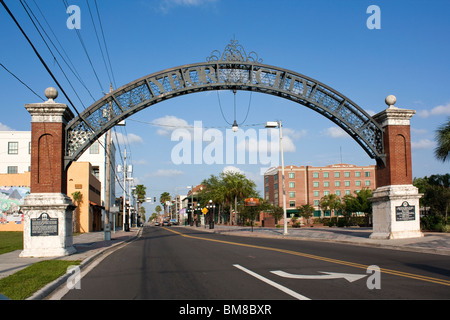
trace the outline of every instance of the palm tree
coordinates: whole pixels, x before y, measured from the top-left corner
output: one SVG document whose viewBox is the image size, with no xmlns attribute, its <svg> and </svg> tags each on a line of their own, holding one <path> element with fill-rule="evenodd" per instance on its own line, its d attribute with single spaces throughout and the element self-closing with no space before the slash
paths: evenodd
<svg viewBox="0 0 450 320">
<path fill-rule="evenodd" d="M 435 149 L 435 157 L 443 162 L 450 160 L 449 154 L 450 150 L 450 116 L 447 120 L 447 122 L 437 129 L 436 134 L 436 139 L 438 144 L 436 148 Z"/>
<path fill-rule="evenodd" d="M 137 185 L 135 190 L 132 192 L 137 195 L 137 201 L 138 205 L 137 212 L 141 214 L 142 209 L 144 209 L 143 206 L 141 209 L 140 206 L 144 201 L 145 203 L 146 191 L 146 187 L 143 185 Z M 144 211 L 145 214 L 145 209 Z M 145 222 L 145 217 L 144 220 Z"/>
<path fill-rule="evenodd" d="M 228 171 L 220 174 L 224 183 L 225 189 L 225 197 L 230 205 L 230 220 L 232 216 L 232 203 L 234 199 L 234 205 L 235 215 L 232 222 L 235 225 L 237 221 L 237 205 L 238 201 L 246 197 L 253 196 L 257 196 L 256 188 L 256 184 L 252 181 L 246 178 L 243 174 L 235 172 Z"/>
<path fill-rule="evenodd" d="M 167 192 L 163 192 L 160 197 L 160 203 L 163 205 L 164 209 L 164 216 L 167 216 L 167 208 L 166 201 L 171 201 L 171 197 L 169 193 Z"/>
</svg>

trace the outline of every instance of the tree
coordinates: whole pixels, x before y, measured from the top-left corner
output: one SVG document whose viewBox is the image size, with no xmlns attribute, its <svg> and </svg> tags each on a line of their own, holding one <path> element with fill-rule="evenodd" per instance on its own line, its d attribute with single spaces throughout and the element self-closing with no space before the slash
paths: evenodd
<svg viewBox="0 0 450 320">
<path fill-rule="evenodd" d="M 73 212 L 73 232 L 78 232 L 79 230 L 80 224 L 79 220 L 80 210 L 79 206 L 83 201 L 83 194 L 79 191 L 77 191 L 72 193 L 72 198 L 75 203 L 75 204 L 77 207 Z"/>
<path fill-rule="evenodd" d="M 443 162 L 450 160 L 449 154 L 450 150 L 450 116 L 447 120 L 447 123 L 445 123 L 440 127 L 436 130 L 436 134 L 437 146 L 435 149 L 435 157 L 439 160 Z"/>
<path fill-rule="evenodd" d="M 237 207 L 238 201 L 251 196 L 255 197 L 259 196 L 256 190 L 256 185 L 253 181 L 246 178 L 243 174 L 237 172 L 228 171 L 221 173 L 221 178 L 224 184 L 225 198 L 230 205 L 230 221 L 233 216 L 232 213 L 232 204 L 234 200 L 234 208 L 235 214 L 232 223 L 235 224 L 237 223 Z"/>
<path fill-rule="evenodd" d="M 137 201 L 138 205 L 137 212 L 141 214 L 140 215 L 144 217 L 144 222 L 145 220 L 145 208 L 140 206 L 144 201 L 145 203 L 146 191 L 146 187 L 143 185 L 137 185 L 133 192 L 137 197 Z M 143 209 L 143 213 L 142 211 Z"/>
<path fill-rule="evenodd" d="M 171 197 L 169 193 L 167 192 L 163 192 L 160 196 L 160 203 L 163 205 L 164 209 L 164 216 L 167 216 L 167 207 L 166 203 L 167 201 L 171 201 Z"/>
<path fill-rule="evenodd" d="M 447 224 L 448 218 L 448 213 L 450 206 L 450 174 L 445 174 L 443 175 L 432 175 L 429 177 L 419 178 L 415 178 L 413 182 L 414 186 L 416 186 L 423 195 L 420 201 L 421 206 L 425 208 L 428 216 L 430 216 L 426 219 L 431 221 L 429 226 L 425 226 L 430 229 L 433 229 L 433 224 L 438 224 L 440 223 Z"/>
<path fill-rule="evenodd" d="M 301 217 L 303 217 L 308 223 L 309 219 L 313 216 L 315 210 L 314 207 L 309 204 L 305 204 L 297 207 L 297 210 L 299 210 L 299 213 Z"/>
<path fill-rule="evenodd" d="M 361 212 L 365 214 L 366 221 L 367 225 L 369 223 L 369 219 L 372 213 L 372 202 L 369 200 L 372 196 L 372 190 L 368 189 L 369 188 L 365 188 L 356 193 L 355 191 L 355 195 L 348 195 L 344 196 L 343 201 L 343 211 L 344 215 L 348 218 L 352 214 L 357 212 Z"/>
</svg>

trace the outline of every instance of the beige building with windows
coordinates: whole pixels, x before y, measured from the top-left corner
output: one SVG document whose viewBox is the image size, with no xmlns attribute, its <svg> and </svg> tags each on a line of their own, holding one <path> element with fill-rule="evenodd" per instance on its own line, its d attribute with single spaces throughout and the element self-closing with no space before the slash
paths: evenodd
<svg viewBox="0 0 450 320">
<path fill-rule="evenodd" d="M 334 164 L 323 167 L 303 166 L 285 166 L 285 178 L 286 206 L 288 215 L 298 212 L 297 207 L 306 204 L 312 205 L 315 209 L 314 217 L 321 216 L 319 204 L 322 197 L 327 195 L 334 194 L 341 198 L 349 194 L 353 194 L 364 188 L 368 188 L 372 190 L 376 189 L 375 176 L 375 165 L 363 166 L 358 166 L 350 164 Z M 283 198 L 282 181 L 282 172 L 281 167 L 269 169 L 264 175 L 264 191 L 265 199 L 272 203 L 281 207 Z M 325 216 L 330 215 L 330 213 L 325 213 Z"/>
</svg>

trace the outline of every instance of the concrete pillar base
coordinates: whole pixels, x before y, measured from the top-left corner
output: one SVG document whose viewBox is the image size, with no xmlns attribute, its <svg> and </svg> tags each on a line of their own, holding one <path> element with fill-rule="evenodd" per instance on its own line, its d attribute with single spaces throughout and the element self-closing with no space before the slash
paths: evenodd
<svg viewBox="0 0 450 320">
<path fill-rule="evenodd" d="M 66 256 L 75 253 L 76 249 L 73 246 L 72 221 L 72 213 L 75 208 L 70 198 L 64 194 L 58 193 L 32 193 L 25 197 L 23 206 L 21 207 L 24 214 L 24 250 L 21 252 L 20 257 L 51 257 Z"/>
<path fill-rule="evenodd" d="M 420 229 L 419 200 L 423 194 L 418 194 L 418 189 L 412 185 L 390 185 L 377 188 L 374 192 L 371 200 L 373 204 L 373 232 L 370 237 L 372 239 L 399 239 L 423 237 L 423 234 Z"/>
</svg>

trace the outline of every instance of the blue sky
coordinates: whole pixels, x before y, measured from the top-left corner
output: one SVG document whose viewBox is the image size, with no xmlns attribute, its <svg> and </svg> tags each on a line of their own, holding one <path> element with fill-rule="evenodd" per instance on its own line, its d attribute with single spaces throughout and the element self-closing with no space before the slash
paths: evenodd
<svg viewBox="0 0 450 320">
<path fill-rule="evenodd" d="M 291 70 L 318 80 L 345 95 L 371 114 L 379 112 L 386 108 L 384 98 L 391 93 L 397 97 L 396 107 L 416 110 L 416 115 L 411 119 L 413 175 L 417 177 L 449 172 L 449 164 L 436 161 L 433 155 L 435 130 L 450 116 L 450 18 L 450 1 L 398 1 L 360 0 L 330 1 L 164 0 L 142 1 L 97 0 L 115 81 L 119 87 L 148 74 L 168 68 L 204 61 L 214 49 L 222 52 L 231 39 L 236 39 L 248 51 L 256 51 L 264 63 Z M 195 121 L 202 121 L 204 127 L 216 127 L 223 131 L 233 119 L 233 93 L 221 90 L 218 95 L 214 92 L 192 94 L 168 100 L 140 112 L 127 119 L 127 127 L 115 129 L 121 139 L 125 135 L 136 182 L 146 185 L 149 197 L 158 196 L 163 192 L 186 194 L 188 185 L 196 185 L 211 174 L 218 174 L 227 166 L 236 167 L 256 182 L 261 193 L 263 181 L 258 164 L 176 165 L 171 158 L 171 151 L 177 143 L 170 140 L 171 128 L 154 126 L 154 122 L 172 125 L 193 125 Z M 237 92 L 237 121 L 242 123 L 250 105 L 246 126 L 277 120 L 282 120 L 287 144 L 285 148 L 285 164 L 321 166 L 342 162 L 360 165 L 376 164 L 355 141 L 341 131 L 330 121 L 307 108 L 280 98 L 255 93 Z M 96 38 L 86 1 L 66 0 L 66 4 L 79 6 L 81 11 L 81 34 L 99 79 L 99 84 L 75 32 L 66 27 L 67 15 L 63 1 L 55 0 L 36 1 L 94 99 L 66 67 L 65 71 L 81 100 L 76 96 L 34 28 L 19 1 L 5 0 L 7 4 L 80 112 L 103 96 L 102 90 L 108 91 L 110 82 Z M 46 88 L 55 84 L 5 10 L 0 7 L 0 62 L 41 96 Z M 30 117 L 23 105 L 41 100 L 0 67 L 1 98 L 0 103 L 0 130 L 30 130 Z M 371 15 L 365 12 L 370 5 L 377 5 L 381 10 L 381 29 L 367 29 L 366 22 Z M 33 0 L 26 0 L 51 37 L 56 41 Z M 67 103 L 61 91 L 57 101 Z M 90 0 L 91 10 L 95 10 L 94 1 Z M 219 99 L 225 118 L 220 113 Z M 58 61 L 65 66 L 57 54 Z"/>
</svg>

